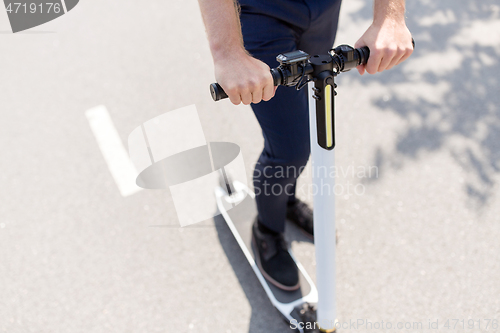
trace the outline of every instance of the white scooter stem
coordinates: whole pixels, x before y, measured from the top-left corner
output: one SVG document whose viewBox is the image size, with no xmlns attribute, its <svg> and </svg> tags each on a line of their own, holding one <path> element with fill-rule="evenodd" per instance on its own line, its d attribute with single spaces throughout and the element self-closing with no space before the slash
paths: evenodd
<svg viewBox="0 0 500 333">
<path fill-rule="evenodd" d="M 319 146 L 317 137 L 316 114 L 316 103 L 325 103 L 325 101 L 316 101 L 313 97 L 313 91 L 314 83 L 310 82 L 308 87 L 309 97 L 311 156 L 313 190 L 314 216 L 314 237 L 316 264 L 317 275 L 316 273 L 318 294 L 317 315 L 317 320 L 322 332 L 332 332 L 335 330 L 336 310 L 336 294 L 335 290 L 336 282 L 336 271 L 335 264 L 336 242 L 335 211 L 335 196 L 334 191 L 335 181 L 334 177 L 330 177 L 330 173 L 335 164 L 335 149 L 327 150 Z"/>
</svg>

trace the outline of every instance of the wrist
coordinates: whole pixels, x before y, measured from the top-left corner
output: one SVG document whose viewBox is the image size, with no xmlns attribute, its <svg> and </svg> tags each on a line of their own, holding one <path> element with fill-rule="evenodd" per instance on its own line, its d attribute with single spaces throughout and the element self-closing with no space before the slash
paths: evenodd
<svg viewBox="0 0 500 333">
<path fill-rule="evenodd" d="M 373 21 L 372 26 L 380 28 L 385 27 L 393 27 L 393 28 L 397 27 L 406 26 L 406 23 L 403 15 L 403 18 L 390 16 L 391 17 L 386 17 L 375 19 Z"/>
<path fill-rule="evenodd" d="M 245 49 L 240 45 L 225 45 L 224 47 L 218 48 L 213 48 L 212 53 L 213 59 L 215 64 L 219 63 L 223 63 L 234 59 L 238 59 L 249 56 Z"/>
</svg>

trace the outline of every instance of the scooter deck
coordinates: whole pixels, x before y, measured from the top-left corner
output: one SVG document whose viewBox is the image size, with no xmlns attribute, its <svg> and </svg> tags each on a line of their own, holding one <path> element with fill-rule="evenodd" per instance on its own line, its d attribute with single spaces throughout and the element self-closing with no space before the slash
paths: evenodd
<svg viewBox="0 0 500 333">
<path fill-rule="evenodd" d="M 218 209 L 225 220 L 241 248 L 272 303 L 288 322 L 288 323 L 295 318 L 298 322 L 302 321 L 296 308 L 300 308 L 304 303 L 315 304 L 318 296 L 316 287 L 304 268 L 290 252 L 299 269 L 300 288 L 295 291 L 285 291 L 275 286 L 266 280 L 259 269 L 255 260 L 255 253 L 252 244 L 252 225 L 257 213 L 256 205 L 254 199 L 254 194 L 243 184 L 235 181 L 232 185 L 236 192 L 229 196 L 227 191 L 221 187 L 216 188 L 215 192 L 217 200 Z M 285 238 L 289 241 L 289 235 L 285 234 Z"/>
</svg>

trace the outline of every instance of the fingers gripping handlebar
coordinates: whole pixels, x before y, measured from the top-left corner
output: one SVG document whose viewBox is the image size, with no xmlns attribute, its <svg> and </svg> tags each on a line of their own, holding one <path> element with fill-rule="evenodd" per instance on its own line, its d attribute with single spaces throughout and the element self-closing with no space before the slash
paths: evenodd
<svg viewBox="0 0 500 333">
<path fill-rule="evenodd" d="M 294 86 L 298 89 L 302 88 L 311 78 L 317 70 L 332 70 L 337 74 L 341 72 L 346 72 L 358 66 L 367 63 L 370 55 L 370 49 L 366 46 L 356 49 L 348 45 L 341 45 L 329 51 L 328 55 L 331 57 L 331 61 L 321 61 L 328 65 L 322 66 L 318 66 L 318 62 L 309 60 L 311 57 L 305 52 L 298 50 L 278 55 L 276 59 L 281 64 L 276 68 L 272 68 L 270 71 L 273 78 L 274 86 Z M 222 87 L 217 83 L 210 84 L 210 90 L 213 100 L 217 101 L 228 97 Z M 321 58 L 325 56 L 316 55 L 311 58 Z M 415 46 L 414 40 L 412 39 L 413 46 Z"/>
<path fill-rule="evenodd" d="M 210 86 L 210 92 L 212 97 L 214 101 L 219 101 L 219 100 L 228 98 L 228 96 L 223 89 L 218 83 L 212 83 Z M 271 74 L 273 78 L 274 86 L 279 86 L 281 81 L 281 75 L 276 71 L 278 70 L 274 68 L 272 69 L 271 70 Z"/>
</svg>

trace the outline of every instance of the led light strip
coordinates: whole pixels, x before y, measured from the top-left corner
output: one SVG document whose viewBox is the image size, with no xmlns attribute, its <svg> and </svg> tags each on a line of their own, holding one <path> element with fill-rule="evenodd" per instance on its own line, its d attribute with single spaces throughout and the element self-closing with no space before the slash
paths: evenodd
<svg viewBox="0 0 500 333">
<path fill-rule="evenodd" d="M 332 86 L 328 84 L 325 88 L 325 115 L 326 137 L 326 146 L 329 148 L 333 146 L 333 130 L 332 107 Z"/>
</svg>

